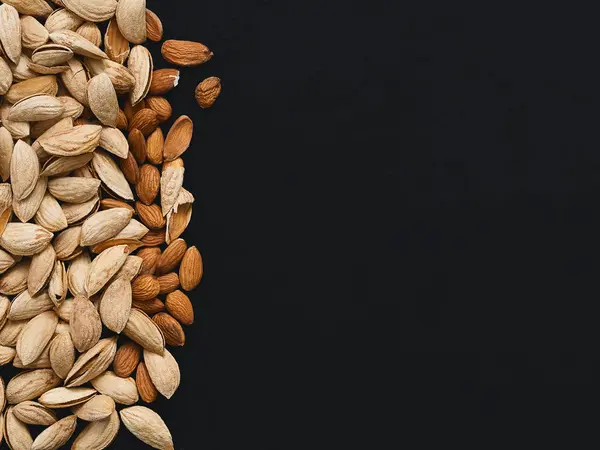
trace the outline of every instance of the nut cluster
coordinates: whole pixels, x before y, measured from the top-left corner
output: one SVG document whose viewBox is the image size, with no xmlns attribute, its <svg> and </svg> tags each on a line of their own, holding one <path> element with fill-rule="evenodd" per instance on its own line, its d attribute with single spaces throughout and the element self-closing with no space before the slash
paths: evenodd
<svg viewBox="0 0 600 450">
<path fill-rule="evenodd" d="M 139 402 L 151 403 L 160 395 L 171 399 L 180 384 L 179 365 L 167 347 L 185 345 L 184 327 L 194 323 L 194 307 L 186 294 L 198 286 L 204 272 L 200 252 L 181 238 L 191 220 L 194 196 L 183 187 L 185 168 L 182 156 L 191 145 L 194 124 L 188 116 L 179 116 L 165 135 L 161 127 L 173 114 L 165 95 L 177 86 L 181 72 L 174 68 L 155 70 L 152 57 L 143 42 L 163 40 L 163 25 L 142 0 L 0 0 L 0 203 L 0 366 L 11 364 L 21 371 L 6 384 L 0 376 L 0 445 L 4 438 L 10 449 L 56 450 L 67 444 L 74 434 L 78 420 L 89 422 L 73 441 L 71 449 L 100 450 L 111 445 L 122 423 L 136 437 L 156 449 L 174 449 L 171 433 L 159 415 Z M 168 40 L 162 44 L 162 57 L 173 65 L 185 67 L 209 62 L 214 53 L 199 42 Z M 194 95 L 201 108 L 211 107 L 221 92 L 220 79 L 211 76 L 199 84 Z M 36 437 L 29 425 L 45 427 Z"/>
</svg>

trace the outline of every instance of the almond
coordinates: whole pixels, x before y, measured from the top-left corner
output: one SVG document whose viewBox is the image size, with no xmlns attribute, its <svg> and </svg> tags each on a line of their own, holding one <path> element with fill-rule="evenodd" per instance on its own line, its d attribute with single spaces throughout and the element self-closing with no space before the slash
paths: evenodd
<svg viewBox="0 0 600 450">
<path fill-rule="evenodd" d="M 142 44 L 146 39 L 147 28 L 146 23 L 146 0 L 119 0 L 115 16 L 120 30 L 124 37 L 130 42 L 134 44 Z"/>
<path fill-rule="evenodd" d="M 168 133 L 165 141 L 164 150 L 164 157 L 165 161 L 172 161 L 179 157 L 188 149 L 192 139 L 193 133 L 193 121 L 187 116 L 180 116 L 174 123 Z"/>
<path fill-rule="evenodd" d="M 166 302 L 165 301 L 166 310 L 176 319 L 184 325 L 191 325 L 194 320 L 194 311 L 191 302 L 186 294 L 179 290 L 177 290 L 167 295 Z"/>
<path fill-rule="evenodd" d="M 160 285 L 158 281 L 154 276 L 146 274 L 142 274 L 135 279 L 132 284 L 132 296 L 134 301 L 141 301 L 150 300 L 154 298 L 159 295 L 160 289 Z"/>
<path fill-rule="evenodd" d="M 163 26 L 161 21 L 159 17 L 155 13 L 148 9 L 146 9 L 146 20 L 147 38 L 154 42 L 158 42 L 162 40 L 163 32 Z"/>
<path fill-rule="evenodd" d="M 119 161 L 121 170 L 124 176 L 129 183 L 133 185 L 137 184 L 140 175 L 138 165 L 132 152 L 129 151 L 126 159 L 122 159 Z"/>
<path fill-rule="evenodd" d="M 156 112 L 159 122 L 162 123 L 166 121 L 171 117 L 172 113 L 172 108 L 168 100 L 163 97 L 156 96 L 146 97 L 146 106 Z"/>
<path fill-rule="evenodd" d="M 153 316 L 152 319 L 164 334 L 166 343 L 172 346 L 183 346 L 185 343 L 185 334 L 180 324 L 177 320 L 167 313 L 162 312 Z"/>
<path fill-rule="evenodd" d="M 157 165 L 162 164 L 163 160 L 164 140 L 164 136 L 162 130 L 158 127 L 154 132 L 150 134 L 147 140 L 147 144 L 146 148 L 147 158 L 150 163 Z"/>
<path fill-rule="evenodd" d="M 117 128 L 122 131 L 124 131 L 128 129 L 128 120 L 123 110 L 119 109 L 117 117 Z"/>
<path fill-rule="evenodd" d="M 109 23 L 106 30 L 104 42 L 105 42 L 106 53 L 111 60 L 120 64 L 124 64 L 130 53 L 130 45 L 126 38 L 124 37 L 119 29 L 116 18 L 112 18 Z"/>
<path fill-rule="evenodd" d="M 151 403 L 155 401 L 158 395 L 158 392 L 151 379 L 147 369 L 144 362 L 142 360 L 137 367 L 135 380 L 139 395 L 145 403 Z"/>
<path fill-rule="evenodd" d="M 163 43 L 161 50 L 164 59 L 173 64 L 181 66 L 194 66 L 202 64 L 206 62 L 212 58 L 213 54 L 206 46 L 198 42 L 177 40 L 168 40 Z"/>
<path fill-rule="evenodd" d="M 157 298 L 145 301 L 133 302 L 132 306 L 144 312 L 149 315 L 153 315 L 157 313 L 165 310 L 165 304 Z"/>
<path fill-rule="evenodd" d="M 140 130 L 135 128 L 130 131 L 128 139 L 129 144 L 129 148 L 138 164 L 143 164 L 146 159 L 146 140 L 144 136 Z"/>
<path fill-rule="evenodd" d="M 116 375 L 125 378 L 130 376 L 134 372 L 140 361 L 141 355 L 141 348 L 136 342 L 129 341 L 119 347 L 115 356 L 113 363 L 113 368 Z"/>
<path fill-rule="evenodd" d="M 129 209 L 133 215 L 135 212 L 134 208 L 125 202 L 124 202 L 120 200 L 109 198 L 105 198 L 100 201 L 100 206 L 102 210 L 112 209 L 117 208 L 122 208 Z"/>
<path fill-rule="evenodd" d="M 155 166 L 148 164 L 144 164 L 139 171 L 139 178 L 136 187 L 136 191 L 141 202 L 148 206 L 152 204 L 156 198 L 160 189 L 161 177 L 159 170 Z"/>
<path fill-rule="evenodd" d="M 166 242 L 166 233 L 164 228 L 159 230 L 150 230 L 141 240 L 144 245 L 149 246 L 158 246 Z"/>
<path fill-rule="evenodd" d="M 182 260 L 179 271 L 180 282 L 183 289 L 187 291 L 190 291 L 196 288 L 199 284 L 203 274 L 203 264 L 201 255 L 195 246 L 188 248 Z"/>
<path fill-rule="evenodd" d="M 195 96 L 198 103 L 200 107 L 204 109 L 209 108 L 212 106 L 221 92 L 221 80 L 217 77 L 210 77 L 199 83 L 195 91 Z"/>
<path fill-rule="evenodd" d="M 178 85 L 179 81 L 180 74 L 179 70 L 170 68 L 163 69 L 154 70 L 149 90 L 149 95 L 163 95 L 169 92 Z"/>
<path fill-rule="evenodd" d="M 187 249 L 187 245 L 184 239 L 176 239 L 168 246 L 159 258 L 156 269 L 158 275 L 170 272 L 176 269 L 181 261 Z"/>
<path fill-rule="evenodd" d="M 137 129 L 142 132 L 143 136 L 148 136 L 158 127 L 159 123 L 157 113 L 151 109 L 145 108 L 136 113 L 133 117 L 129 124 L 129 130 Z"/>
<path fill-rule="evenodd" d="M 161 211 L 161 209 L 158 205 L 154 204 L 148 206 L 138 201 L 136 204 L 136 210 L 140 219 L 146 226 L 152 230 L 156 230 L 160 229 L 164 227 L 166 223 Z"/>
<path fill-rule="evenodd" d="M 167 294 L 175 290 L 180 287 L 180 282 L 178 274 L 174 272 L 170 272 L 172 273 L 167 274 L 157 277 L 160 287 L 159 295 Z"/>
<path fill-rule="evenodd" d="M 140 272 L 142 274 L 148 274 L 153 275 L 157 267 L 159 259 L 161 258 L 161 252 L 160 248 L 156 247 L 147 247 L 140 250 L 137 255 L 143 259 L 142 266 Z"/>
</svg>

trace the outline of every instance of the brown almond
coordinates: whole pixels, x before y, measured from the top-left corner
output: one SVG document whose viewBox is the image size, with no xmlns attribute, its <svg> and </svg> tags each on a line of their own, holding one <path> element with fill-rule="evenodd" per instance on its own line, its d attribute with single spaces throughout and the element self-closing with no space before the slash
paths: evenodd
<svg viewBox="0 0 600 450">
<path fill-rule="evenodd" d="M 120 377 L 127 378 L 134 372 L 140 361 L 141 357 L 141 348 L 136 342 L 128 341 L 119 347 L 115 355 L 113 366 L 115 374 Z"/>
<path fill-rule="evenodd" d="M 138 103 L 134 106 L 129 98 L 128 97 L 125 101 L 124 107 L 123 111 L 129 123 L 130 122 L 135 114 L 142 109 L 146 108 L 146 106 L 145 99 L 143 99 Z"/>
<path fill-rule="evenodd" d="M 176 269 L 181 261 L 187 249 L 187 245 L 184 239 L 177 239 L 171 242 L 159 258 L 156 268 L 157 275 L 164 274 L 172 271 Z"/>
<path fill-rule="evenodd" d="M 154 276 L 146 274 L 142 274 L 135 279 L 132 283 L 132 297 L 134 301 L 141 301 L 150 300 L 154 298 L 159 295 L 160 289 L 161 287 L 158 281 Z"/>
<path fill-rule="evenodd" d="M 162 228 L 167 224 L 162 214 L 161 208 L 158 205 L 154 204 L 148 206 L 138 201 L 136 204 L 136 210 L 141 221 L 145 225 L 152 230 L 158 230 Z"/>
<path fill-rule="evenodd" d="M 169 92 L 178 85 L 179 81 L 180 74 L 179 70 L 170 68 L 166 68 L 164 69 L 158 69 L 153 72 L 152 78 L 149 90 L 149 95 L 163 95 Z"/>
<path fill-rule="evenodd" d="M 177 320 L 167 313 L 162 312 L 153 316 L 152 319 L 164 334 L 167 345 L 176 346 L 183 346 L 185 343 L 185 334 L 180 324 Z"/>
<path fill-rule="evenodd" d="M 209 77 L 198 84 L 198 85 L 195 91 L 195 95 L 197 102 L 201 108 L 205 109 L 211 107 L 214 103 L 221 92 L 221 80 L 217 77 Z"/>
<path fill-rule="evenodd" d="M 152 10 L 146 9 L 146 20 L 147 38 L 154 42 L 158 42 L 162 40 L 163 34 L 163 27 L 162 23 L 160 19 Z"/>
<path fill-rule="evenodd" d="M 178 40 L 168 40 L 163 43 L 161 50 L 164 59 L 173 64 L 181 66 L 194 66 L 202 64 L 206 62 L 212 58 L 213 54 L 206 46 L 198 42 Z"/>
<path fill-rule="evenodd" d="M 139 177 L 139 168 L 137 163 L 133 154 L 130 149 L 126 159 L 121 159 L 119 162 L 121 170 L 127 181 L 128 182 L 133 185 L 137 184 Z"/>
<path fill-rule="evenodd" d="M 157 277 L 160 287 L 159 295 L 164 295 L 172 292 L 180 287 L 180 282 L 178 274 L 173 272 Z"/>
<path fill-rule="evenodd" d="M 199 284 L 203 275 L 203 264 L 201 255 L 195 246 L 188 248 L 182 260 L 179 271 L 180 282 L 183 289 L 187 291 L 190 291 L 196 288 Z"/>
<path fill-rule="evenodd" d="M 177 290 L 167 295 L 165 303 L 166 310 L 177 320 L 184 325 L 191 325 L 194 321 L 194 311 L 193 306 L 188 296 L 180 290 Z"/>
<path fill-rule="evenodd" d="M 128 138 L 129 147 L 138 164 L 143 164 L 146 159 L 146 148 L 147 146 L 145 137 L 139 129 L 135 128 L 130 131 Z"/>
<path fill-rule="evenodd" d="M 140 250 L 137 255 L 143 259 L 142 266 L 140 270 L 140 274 L 149 274 L 153 275 L 157 267 L 158 262 L 161 257 L 161 252 L 160 248 L 156 247 L 147 247 Z"/>
<path fill-rule="evenodd" d="M 146 98 L 146 106 L 156 112 L 158 120 L 162 123 L 166 121 L 171 117 L 172 113 L 172 108 L 170 104 L 166 98 L 158 96 L 152 96 Z"/>
<path fill-rule="evenodd" d="M 126 131 L 128 128 L 128 120 L 123 110 L 119 109 L 117 116 L 117 123 L 116 125 L 118 129 L 122 131 Z"/>
<path fill-rule="evenodd" d="M 157 313 L 165 310 L 165 304 L 157 298 L 145 301 L 134 301 L 131 307 L 137 308 L 149 315 L 153 315 Z"/>
<path fill-rule="evenodd" d="M 160 188 L 161 178 L 160 172 L 155 166 L 148 164 L 144 164 L 139 171 L 139 175 L 138 182 L 136 186 L 136 191 L 141 202 L 147 205 L 151 205 L 157 197 Z"/>
<path fill-rule="evenodd" d="M 147 158 L 150 163 L 157 165 L 162 164 L 163 160 L 164 140 L 164 136 L 161 128 L 157 128 L 153 133 L 151 133 L 147 140 L 147 144 L 146 148 Z"/>
<path fill-rule="evenodd" d="M 166 137 L 163 154 L 164 154 L 164 161 L 172 161 L 179 157 L 189 148 L 193 134 L 193 121 L 187 116 L 180 116 L 173 124 Z"/>
<path fill-rule="evenodd" d="M 158 127 L 159 123 L 157 113 L 151 109 L 145 108 L 139 111 L 134 115 L 129 124 L 129 130 L 138 129 L 146 137 L 149 135 Z"/>
<path fill-rule="evenodd" d="M 150 230 L 141 240 L 142 243 L 147 246 L 157 246 L 161 245 L 166 242 L 166 231 L 164 228 L 159 230 Z"/>
<path fill-rule="evenodd" d="M 136 377 L 135 375 L 136 384 L 139 394 L 143 401 L 147 403 L 151 403 L 155 401 L 158 395 L 158 392 L 151 379 L 147 369 L 143 361 L 139 363 L 136 372 Z"/>
<path fill-rule="evenodd" d="M 124 208 L 129 209 L 132 213 L 132 215 L 135 211 L 134 208 L 125 202 L 120 200 L 109 198 L 107 198 L 102 200 L 101 199 L 100 204 L 101 210 L 104 210 L 118 208 Z"/>
</svg>

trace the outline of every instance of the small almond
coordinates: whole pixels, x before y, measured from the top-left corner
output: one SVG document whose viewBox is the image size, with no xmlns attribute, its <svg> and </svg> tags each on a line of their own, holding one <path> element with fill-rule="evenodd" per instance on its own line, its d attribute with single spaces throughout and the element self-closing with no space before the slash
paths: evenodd
<svg viewBox="0 0 600 450">
<path fill-rule="evenodd" d="M 118 349 L 113 362 L 113 368 L 115 373 L 120 377 L 129 377 L 134 372 L 140 361 L 141 355 L 141 348 L 137 343 L 130 341 L 120 346 Z"/>
<path fill-rule="evenodd" d="M 159 295 L 164 295 L 172 292 L 180 287 L 180 282 L 178 274 L 176 272 L 173 272 L 157 277 L 160 287 Z"/>
<path fill-rule="evenodd" d="M 132 286 L 132 297 L 134 301 L 143 301 L 152 299 L 159 295 L 160 289 L 160 284 L 156 278 L 151 275 L 144 274 L 139 276 L 133 281 Z"/>
<path fill-rule="evenodd" d="M 163 69 L 154 70 L 149 90 L 149 95 L 163 95 L 169 92 L 178 85 L 179 81 L 180 74 L 179 70 L 170 68 Z"/>
<path fill-rule="evenodd" d="M 206 46 L 198 42 L 177 40 L 168 40 L 163 43 L 161 50 L 164 59 L 175 65 L 182 66 L 194 66 L 202 64 L 206 62 L 212 58 L 213 54 Z"/>
<path fill-rule="evenodd" d="M 220 94 L 221 92 L 221 80 L 217 77 L 210 77 L 199 83 L 195 91 L 195 97 L 200 107 L 204 109 L 209 108 L 212 106 Z"/>
<path fill-rule="evenodd" d="M 157 197 L 161 183 L 161 175 L 159 171 L 155 166 L 148 164 L 143 164 L 139 170 L 139 178 L 136 187 L 136 191 L 141 202 L 147 205 L 151 205 Z"/>
<path fill-rule="evenodd" d="M 176 346 L 183 346 L 185 343 L 185 334 L 179 322 L 168 313 L 161 312 L 153 316 L 152 319 L 161 330 L 165 338 L 167 345 Z"/>
<path fill-rule="evenodd" d="M 139 363 L 136 371 L 136 375 L 135 379 L 139 395 L 143 401 L 147 403 L 151 403 L 155 401 L 158 395 L 158 392 L 151 379 L 147 369 L 143 361 Z"/>
<path fill-rule="evenodd" d="M 152 10 L 146 9 L 146 18 L 147 38 L 154 42 L 158 42 L 162 40 L 163 32 L 163 27 L 162 23 L 160 19 Z"/>
<path fill-rule="evenodd" d="M 164 136 L 162 131 L 159 127 L 155 131 L 148 136 L 146 148 L 147 158 L 150 163 L 157 165 L 162 164 L 163 160 L 164 140 Z"/>
<path fill-rule="evenodd" d="M 172 108 L 169 102 L 166 98 L 158 96 L 152 96 L 150 97 L 146 97 L 146 104 L 147 108 L 151 109 L 156 112 L 158 119 L 160 123 L 166 122 L 171 117 L 172 113 Z M 161 159 L 162 157 L 162 150 L 161 152 Z"/>
<path fill-rule="evenodd" d="M 138 129 L 145 137 L 149 135 L 158 127 L 159 123 L 157 113 L 151 109 L 145 108 L 137 112 L 133 117 L 129 124 L 129 130 Z"/>
</svg>

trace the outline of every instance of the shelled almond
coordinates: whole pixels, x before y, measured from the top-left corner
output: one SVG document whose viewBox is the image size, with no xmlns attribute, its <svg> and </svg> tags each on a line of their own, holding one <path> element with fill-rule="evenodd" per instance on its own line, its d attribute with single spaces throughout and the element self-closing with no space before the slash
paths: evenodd
<svg viewBox="0 0 600 450">
<path fill-rule="evenodd" d="M 0 0 L 0 317 L 0 365 L 12 365 L 20 372 L 6 383 L 0 376 L 0 435 L 11 448 L 56 449 L 66 444 L 76 432 L 77 421 L 90 422 L 73 441 L 72 449 L 107 448 L 121 428 L 127 428 L 135 437 L 156 448 L 174 449 L 172 436 L 163 420 L 150 409 L 135 404 L 174 396 L 180 382 L 179 364 L 166 347 L 185 345 L 185 327 L 194 323 L 194 306 L 185 292 L 197 288 L 204 270 L 199 250 L 181 237 L 191 221 L 194 196 L 184 188 L 185 153 L 192 145 L 193 119 L 181 114 L 169 129 L 160 128 L 174 114 L 169 99 L 183 74 L 178 67 L 156 69 L 152 56 L 143 43 L 163 40 L 163 23 L 141 0 Z M 214 55 L 204 44 L 189 41 L 167 40 L 160 49 L 166 61 L 182 68 L 206 63 Z M 221 91 L 220 79 L 212 76 L 199 84 L 194 96 L 202 109 L 212 105 Z M 42 432 L 31 434 L 30 425 L 45 426 Z"/>
</svg>

